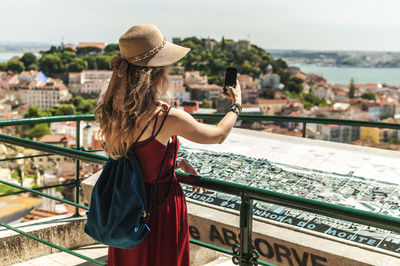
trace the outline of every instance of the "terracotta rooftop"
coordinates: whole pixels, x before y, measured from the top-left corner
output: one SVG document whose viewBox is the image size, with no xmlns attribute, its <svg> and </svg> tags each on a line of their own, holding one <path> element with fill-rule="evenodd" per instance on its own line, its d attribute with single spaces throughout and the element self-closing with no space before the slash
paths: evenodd
<svg viewBox="0 0 400 266">
<path fill-rule="evenodd" d="M 194 89 L 220 89 L 221 91 L 222 87 L 222 86 L 217 85 L 213 84 L 201 85 L 195 84 L 191 84 L 187 86 L 189 86 L 189 88 Z"/>
<path fill-rule="evenodd" d="M 306 80 L 307 79 L 307 75 L 301 72 L 297 72 L 296 74 L 292 75 L 292 77 L 300 78 L 301 79 Z"/>
<path fill-rule="evenodd" d="M 177 92 L 175 93 L 182 92 L 186 92 L 186 91 L 185 87 L 181 86 L 183 87 L 169 87 L 168 90 L 170 92 Z"/>
<path fill-rule="evenodd" d="M 57 135 L 53 135 L 47 134 L 49 135 L 45 135 L 36 139 L 36 141 L 40 142 L 51 143 L 56 143 L 67 142 L 67 136 L 64 134 Z"/>
<path fill-rule="evenodd" d="M 79 47 L 96 47 L 102 49 L 104 49 L 106 46 L 107 45 L 103 42 L 80 42 L 79 45 Z"/>
<path fill-rule="evenodd" d="M 250 79 L 252 78 L 248 75 L 246 74 L 242 74 L 237 77 L 238 80 L 246 79 Z"/>
<path fill-rule="evenodd" d="M 88 73 L 89 74 L 112 74 L 112 71 L 110 70 L 84 70 L 80 73 L 84 74 Z"/>
<path fill-rule="evenodd" d="M 269 76 L 279 77 L 279 75 L 275 73 L 271 74 L 264 74 L 263 77 L 271 77 Z"/>
<path fill-rule="evenodd" d="M 261 104 L 280 104 L 297 103 L 301 104 L 301 100 L 299 99 L 258 99 L 258 103 Z"/>
</svg>

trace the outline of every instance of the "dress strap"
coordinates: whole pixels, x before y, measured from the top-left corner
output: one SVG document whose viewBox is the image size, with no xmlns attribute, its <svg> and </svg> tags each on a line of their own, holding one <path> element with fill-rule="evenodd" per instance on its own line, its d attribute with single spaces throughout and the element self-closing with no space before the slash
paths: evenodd
<svg viewBox="0 0 400 266">
<path fill-rule="evenodd" d="M 160 109 L 160 110 L 157 114 L 155 118 L 155 123 L 154 121 L 153 129 L 151 135 L 152 136 L 153 136 L 157 125 L 159 115 L 162 110 L 163 112 L 163 109 Z"/>
<path fill-rule="evenodd" d="M 148 127 L 150 123 L 148 123 L 144 128 L 135 141 L 134 143 L 135 145 L 142 136 L 145 131 Z"/>
<path fill-rule="evenodd" d="M 163 118 L 162 122 L 160 126 L 155 134 L 151 134 L 153 135 L 143 144 L 135 149 L 136 150 L 137 150 L 143 147 L 149 143 L 158 135 L 162 128 L 166 120 L 168 115 L 171 108 L 170 106 L 169 108 L 167 108 L 166 112 Z"/>
</svg>

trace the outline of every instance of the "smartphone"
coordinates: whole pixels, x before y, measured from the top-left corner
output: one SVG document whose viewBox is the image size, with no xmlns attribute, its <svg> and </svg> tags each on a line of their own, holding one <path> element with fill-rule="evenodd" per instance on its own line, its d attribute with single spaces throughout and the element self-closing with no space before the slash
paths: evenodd
<svg viewBox="0 0 400 266">
<path fill-rule="evenodd" d="M 225 81 L 223 90 L 225 94 L 229 94 L 229 92 L 227 88 L 229 86 L 236 87 L 237 71 L 237 69 L 233 67 L 228 67 L 226 70 L 225 77 Z"/>
</svg>

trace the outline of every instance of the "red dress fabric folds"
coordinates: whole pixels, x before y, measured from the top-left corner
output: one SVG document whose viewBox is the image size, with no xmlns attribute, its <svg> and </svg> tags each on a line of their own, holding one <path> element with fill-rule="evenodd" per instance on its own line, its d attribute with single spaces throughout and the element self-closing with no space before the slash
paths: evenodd
<svg viewBox="0 0 400 266">
<path fill-rule="evenodd" d="M 150 231 L 145 240 L 133 249 L 124 249 L 109 247 L 108 254 L 107 265 L 114 266 L 189 266 L 189 238 L 187 212 L 185 197 L 183 191 L 174 173 L 171 191 L 165 202 L 158 208 L 152 211 L 148 220 L 148 224 Z M 171 174 L 175 162 L 174 153 L 175 146 L 178 153 L 179 143 L 178 137 L 174 136 L 172 142 L 166 146 L 161 143 L 155 138 L 142 148 L 137 151 L 136 155 L 140 164 L 145 184 L 148 201 L 153 194 L 154 186 L 161 163 L 166 150 L 167 150 L 166 160 L 163 167 L 155 196 L 152 205 L 157 206 L 165 197 L 169 190 Z M 134 147 L 142 144 L 147 140 L 136 143 Z"/>
</svg>

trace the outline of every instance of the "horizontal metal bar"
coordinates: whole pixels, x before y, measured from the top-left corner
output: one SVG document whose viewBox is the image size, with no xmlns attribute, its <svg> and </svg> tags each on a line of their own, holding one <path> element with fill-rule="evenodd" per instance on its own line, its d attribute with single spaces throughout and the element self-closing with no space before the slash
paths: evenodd
<svg viewBox="0 0 400 266">
<path fill-rule="evenodd" d="M 89 121 L 93 121 L 94 119 L 94 115 L 90 114 L 92 115 L 69 115 L 59 116 L 43 117 L 25 118 L 21 119 L 17 119 L 1 120 L 0 123 L 0 127 L 12 126 L 21 125 L 33 124 L 42 123 L 63 122 L 68 121 L 83 121 L 81 120 Z"/>
<path fill-rule="evenodd" d="M 359 126 L 371 127 L 384 128 L 388 128 L 400 130 L 400 124 L 396 123 L 390 123 L 369 121 L 353 120 L 348 120 L 329 118 L 308 117 L 280 116 L 262 115 L 244 114 L 240 114 L 239 120 L 262 121 L 292 122 L 304 123 L 325 124 L 333 124 L 340 125 Z M 195 118 L 208 119 L 221 119 L 225 114 L 218 113 L 212 114 L 192 113 L 194 114 L 190 114 Z"/>
<path fill-rule="evenodd" d="M 22 159 L 28 159 L 37 157 L 41 157 L 55 155 L 51 153 L 45 153 L 47 154 L 42 154 L 26 156 L 16 157 L 10 158 L 0 159 L 0 162 L 7 161 L 12 161 Z"/>
<path fill-rule="evenodd" d="M 233 256 L 233 251 L 213 245 L 208 243 L 197 240 L 190 238 L 190 243 L 204 247 L 229 255 Z M 257 262 L 260 264 L 270 266 L 275 266 L 275 265 L 264 261 L 258 260 Z"/>
<path fill-rule="evenodd" d="M 24 235 L 40 242 L 47 245 L 57 249 L 68 253 L 75 256 L 79 257 L 83 259 L 94 263 L 100 265 L 106 265 L 106 264 L 102 262 L 91 258 L 73 251 L 62 247 L 35 236 L 33 235 L 20 230 L 14 227 L 9 225 L 2 222 L 0 222 L 0 225 L 5 227 L 16 232 Z"/>
<path fill-rule="evenodd" d="M 12 161 L 22 159 L 27 159 L 39 157 L 52 156 L 56 155 L 58 154 L 50 153 L 47 153 L 43 154 L 34 155 L 26 156 L 16 157 L 10 158 L 0 159 L 0 162 L 7 161 Z M 87 152 L 96 152 L 103 151 L 103 149 L 96 149 L 92 150 L 84 150 Z"/>
<path fill-rule="evenodd" d="M 206 188 L 240 196 L 243 193 L 251 198 L 262 201 L 301 210 L 326 216 L 340 219 L 376 227 L 400 233 L 400 218 L 374 213 L 328 203 L 276 192 L 261 189 L 244 185 L 203 177 L 191 175 L 178 171 L 177 172 L 179 182 Z"/>
<path fill-rule="evenodd" d="M 76 183 L 73 181 L 71 182 L 67 182 L 65 183 L 52 185 L 48 186 L 40 187 L 35 188 L 35 190 L 39 191 L 45 189 L 57 187 L 60 187 L 73 185 Z M 28 191 L 22 190 L 20 191 L 19 191 L 3 194 L 0 195 L 0 199 L 2 197 L 13 195 L 24 193 L 28 193 Z"/>
<path fill-rule="evenodd" d="M 107 157 L 82 151 L 49 144 L 11 136 L 0 134 L 0 141 L 10 144 L 12 144 L 41 151 L 44 152 L 48 152 L 72 158 L 89 162 L 97 163 L 101 164 L 109 158 Z"/>
<path fill-rule="evenodd" d="M 400 130 L 400 123 L 390 123 L 370 121 L 353 120 L 349 120 L 330 118 L 307 117 L 281 116 L 262 115 L 246 114 L 240 114 L 239 118 L 240 120 L 263 121 L 290 122 L 322 124 L 333 124 L 340 125 L 359 126 L 383 128 L 387 128 Z M 57 122 L 70 121 L 94 121 L 94 115 L 67 115 L 65 116 L 39 117 L 33 118 L 13 119 L 0 121 L 0 127 L 20 125 Z M 195 113 L 190 114 L 195 118 L 210 119 L 219 120 L 226 114 L 220 113 L 209 114 Z"/>
<path fill-rule="evenodd" d="M 0 180 L 0 184 L 1 183 L 14 187 L 18 188 L 22 190 L 36 194 L 55 200 L 60 201 L 67 204 L 72 205 L 86 210 L 90 209 L 87 207 L 70 201 L 53 196 L 47 194 L 42 192 L 31 189 L 21 186 L 15 184 L 2 180 Z"/>
<path fill-rule="evenodd" d="M 210 244 L 197 240 L 190 238 L 190 242 L 194 244 L 209 248 L 216 251 L 224 253 L 229 255 L 233 255 L 233 251 Z"/>
</svg>

